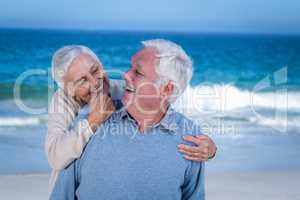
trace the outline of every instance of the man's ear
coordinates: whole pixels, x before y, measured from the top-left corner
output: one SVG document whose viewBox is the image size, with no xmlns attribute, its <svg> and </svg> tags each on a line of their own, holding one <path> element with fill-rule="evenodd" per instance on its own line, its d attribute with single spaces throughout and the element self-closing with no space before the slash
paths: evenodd
<svg viewBox="0 0 300 200">
<path fill-rule="evenodd" d="M 170 81 L 165 85 L 163 86 L 161 92 L 162 96 L 166 97 L 170 97 L 173 93 L 175 88 L 173 87 L 175 87 L 173 83 Z"/>
</svg>

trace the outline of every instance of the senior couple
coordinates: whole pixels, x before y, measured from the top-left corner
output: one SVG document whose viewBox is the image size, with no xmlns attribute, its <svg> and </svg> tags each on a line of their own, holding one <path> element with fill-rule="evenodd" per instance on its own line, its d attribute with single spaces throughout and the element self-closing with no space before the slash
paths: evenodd
<svg viewBox="0 0 300 200">
<path fill-rule="evenodd" d="M 67 46 L 58 50 L 53 57 L 52 64 L 52 75 L 59 87 L 53 96 L 49 107 L 48 130 L 45 147 L 49 163 L 53 170 L 50 179 L 50 200 L 61 200 L 128 199 L 148 200 L 153 199 L 167 200 L 182 199 L 204 199 L 204 161 L 214 157 L 216 150 L 214 142 L 207 136 L 201 133 L 200 127 L 172 108 L 172 103 L 183 93 L 192 77 L 192 60 L 180 46 L 170 41 L 161 39 L 155 39 L 142 42 L 143 47 L 132 56 L 130 69 L 124 74 L 124 81 L 109 81 L 105 73 L 102 64 L 98 58 L 89 48 L 82 46 Z"/>
</svg>

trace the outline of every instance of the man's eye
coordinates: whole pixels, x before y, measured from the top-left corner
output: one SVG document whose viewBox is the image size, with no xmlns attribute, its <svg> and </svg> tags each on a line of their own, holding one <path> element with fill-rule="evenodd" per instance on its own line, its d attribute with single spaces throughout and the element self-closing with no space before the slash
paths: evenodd
<svg viewBox="0 0 300 200">
<path fill-rule="evenodd" d="M 140 75 L 144 75 L 138 70 L 136 70 L 136 74 Z"/>
<path fill-rule="evenodd" d="M 92 75 L 95 75 L 100 71 L 96 70 L 92 72 Z"/>
</svg>

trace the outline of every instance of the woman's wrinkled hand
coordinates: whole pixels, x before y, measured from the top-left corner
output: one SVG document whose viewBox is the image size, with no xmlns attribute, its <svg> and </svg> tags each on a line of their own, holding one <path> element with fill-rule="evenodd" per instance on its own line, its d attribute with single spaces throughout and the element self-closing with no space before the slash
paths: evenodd
<svg viewBox="0 0 300 200">
<path fill-rule="evenodd" d="M 178 147 L 178 151 L 184 154 L 184 158 L 188 160 L 199 161 L 206 161 L 214 157 L 216 153 L 217 148 L 215 144 L 211 138 L 206 135 L 200 135 L 194 136 L 190 135 L 186 135 L 182 137 L 184 140 L 192 143 L 196 145 L 196 146 L 181 144 L 176 147 Z"/>
</svg>

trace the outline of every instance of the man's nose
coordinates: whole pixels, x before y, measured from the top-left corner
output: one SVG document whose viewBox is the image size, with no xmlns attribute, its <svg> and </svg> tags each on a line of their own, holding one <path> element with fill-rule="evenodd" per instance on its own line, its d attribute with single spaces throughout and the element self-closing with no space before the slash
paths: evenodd
<svg viewBox="0 0 300 200">
<path fill-rule="evenodd" d="M 130 74 L 130 70 L 128 70 L 125 74 L 124 72 L 123 79 L 126 81 L 132 81 L 131 75 Z"/>
</svg>

